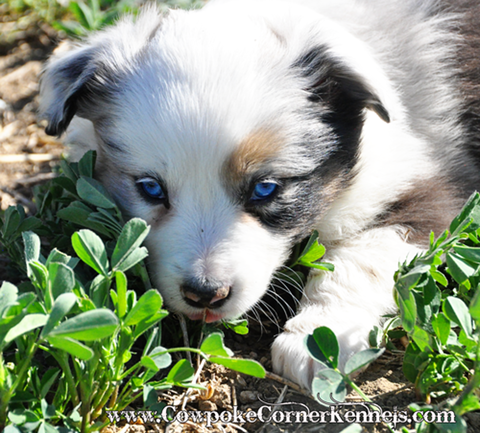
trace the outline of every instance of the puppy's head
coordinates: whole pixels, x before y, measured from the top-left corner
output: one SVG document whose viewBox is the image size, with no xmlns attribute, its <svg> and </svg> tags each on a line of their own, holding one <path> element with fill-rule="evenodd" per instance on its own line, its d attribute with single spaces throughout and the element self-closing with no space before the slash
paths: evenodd
<svg viewBox="0 0 480 433">
<path fill-rule="evenodd" d="M 342 54 L 347 48 L 337 50 L 319 37 L 318 18 L 313 19 L 311 13 L 274 3 L 273 8 L 263 13 L 258 7 L 244 8 L 245 2 L 214 3 L 200 11 L 184 12 L 176 11 L 162 17 L 153 9 L 145 10 L 135 21 L 127 19 L 107 31 L 97 34 L 75 49 L 54 57 L 47 66 L 42 81 L 42 111 L 49 121 L 48 132 L 57 136 L 65 132 L 74 116 L 78 117 L 76 136 L 98 151 L 99 166 L 96 174 L 127 214 L 145 219 L 152 227 L 147 243 L 151 256 L 151 274 L 170 308 L 197 320 L 205 315 L 207 321 L 235 317 L 251 308 L 265 292 L 273 273 L 285 260 L 293 243 L 307 235 L 342 188 L 349 184 L 356 161 L 364 110 L 373 109 L 386 121 L 389 117 L 373 88 L 356 68 L 356 53 L 346 60 Z M 351 39 L 341 31 L 342 38 Z"/>
</svg>

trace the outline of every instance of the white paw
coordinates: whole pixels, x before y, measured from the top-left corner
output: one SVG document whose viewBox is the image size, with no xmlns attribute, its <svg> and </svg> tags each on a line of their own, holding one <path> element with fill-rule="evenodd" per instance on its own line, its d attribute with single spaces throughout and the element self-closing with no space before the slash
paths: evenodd
<svg viewBox="0 0 480 433">
<path fill-rule="evenodd" d="M 338 367 L 342 372 L 348 359 L 356 353 L 369 347 L 368 340 L 369 332 L 376 322 L 364 314 L 362 318 L 361 312 L 352 311 L 350 314 L 332 317 L 325 317 L 314 307 L 307 308 L 298 315 L 287 322 L 285 326 L 285 331 L 276 338 L 272 347 L 272 362 L 273 368 L 276 373 L 297 383 L 306 389 L 310 390 L 313 379 L 318 371 L 325 368 L 309 356 L 304 343 L 306 335 L 310 334 L 319 326 L 328 326 L 336 335 L 339 346 Z"/>
<path fill-rule="evenodd" d="M 290 332 L 284 332 L 277 337 L 274 342 L 272 348 L 272 361 L 273 369 L 275 373 L 296 383 L 306 389 L 311 390 L 312 381 L 316 373 L 322 368 L 320 364 L 312 359 L 309 355 L 304 345 L 305 334 Z"/>
</svg>

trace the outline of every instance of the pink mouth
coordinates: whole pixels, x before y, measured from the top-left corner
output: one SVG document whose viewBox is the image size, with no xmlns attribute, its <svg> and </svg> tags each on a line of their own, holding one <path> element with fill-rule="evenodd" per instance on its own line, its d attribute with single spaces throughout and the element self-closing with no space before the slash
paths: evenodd
<svg viewBox="0 0 480 433">
<path fill-rule="evenodd" d="M 188 318 L 192 320 L 201 320 L 205 318 L 205 323 L 210 323 L 218 321 L 223 319 L 224 315 L 222 314 L 217 314 L 207 309 L 207 310 L 197 313 L 187 314 Z"/>
</svg>

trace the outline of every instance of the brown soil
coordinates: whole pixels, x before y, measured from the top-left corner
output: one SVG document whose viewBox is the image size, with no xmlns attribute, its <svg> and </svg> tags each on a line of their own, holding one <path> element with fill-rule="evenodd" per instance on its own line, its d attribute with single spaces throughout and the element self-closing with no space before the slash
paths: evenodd
<svg viewBox="0 0 480 433">
<path fill-rule="evenodd" d="M 48 26 L 31 23 L 26 28 L 15 19 L 0 12 L 0 100 L 0 206 L 3 211 L 10 205 L 20 203 L 30 212 L 34 212 L 36 206 L 31 200 L 31 187 L 51 177 L 51 171 L 62 152 L 62 144 L 44 133 L 45 123 L 37 118 L 39 77 L 43 63 L 53 49 L 56 42 L 56 35 Z M 209 389 L 208 393 L 192 392 L 186 400 L 184 391 L 180 389 L 160 394 L 160 400 L 177 407 L 186 401 L 186 409 L 201 410 L 231 410 L 235 405 L 240 410 L 255 410 L 266 404 L 281 403 L 280 410 L 305 410 L 305 406 L 312 410 L 326 410 L 305 393 L 288 386 L 276 379 L 259 380 L 229 371 L 220 366 L 211 365 L 204 369 L 199 381 Z M 416 400 L 414 391 L 401 372 L 402 354 L 387 353 L 357 379 L 356 384 L 384 410 L 403 409 Z M 339 432 L 349 425 L 328 423 L 312 424 L 296 424 L 272 423 L 216 424 L 211 429 L 200 423 L 171 424 L 167 432 L 314 432 L 323 431 L 329 433 Z M 275 326 L 262 326 L 252 323 L 250 336 L 227 334 L 226 343 L 240 357 L 256 359 L 271 372 L 269 347 L 279 329 Z M 165 432 L 165 425 L 138 424 L 128 425 L 120 424 L 107 427 L 104 432 Z M 388 432 L 385 425 L 373 425 L 363 424 L 364 432 Z M 480 420 L 471 418 L 472 432 L 479 431 Z M 351 392 L 346 400 L 351 405 L 361 400 Z M 0 257 L 0 280 L 7 278 L 2 264 L 6 259 Z M 344 410 L 350 410 L 353 406 L 346 406 Z M 35 158 L 44 159 L 40 163 Z"/>
</svg>

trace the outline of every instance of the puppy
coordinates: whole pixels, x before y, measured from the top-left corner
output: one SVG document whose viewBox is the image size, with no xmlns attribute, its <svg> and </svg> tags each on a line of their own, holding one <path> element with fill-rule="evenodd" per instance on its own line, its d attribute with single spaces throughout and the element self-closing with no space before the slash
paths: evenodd
<svg viewBox="0 0 480 433">
<path fill-rule="evenodd" d="M 152 5 L 134 18 L 129 17 L 51 59 L 44 71 L 41 88 L 41 111 L 48 120 L 48 134 L 67 134 L 66 142 L 98 151 L 97 175 L 127 215 L 144 218 L 152 227 L 147 243 L 151 257 L 150 272 L 169 309 L 208 322 L 234 318 L 254 307 L 266 291 L 275 271 L 285 262 L 292 247 L 316 229 L 328 251 L 325 260 L 335 265 L 335 272 L 311 271 L 297 315 L 289 320 L 274 343 L 272 357 L 275 371 L 309 388 L 317 368 L 302 346 L 305 335 L 322 325 L 332 328 L 340 340 L 340 367 L 354 353 L 368 347 L 368 333 L 386 314 L 394 312 L 393 275 L 399 263 L 425 249 L 431 229 L 438 234 L 445 229 L 473 190 L 480 185 L 478 134 L 478 69 L 463 37 L 477 22 L 468 14 L 453 14 L 454 6 L 429 0 L 320 0 L 289 3 L 280 1 L 212 0 L 201 11 L 173 11 L 161 16 Z M 460 68 L 461 55 L 471 60 Z"/>
</svg>

